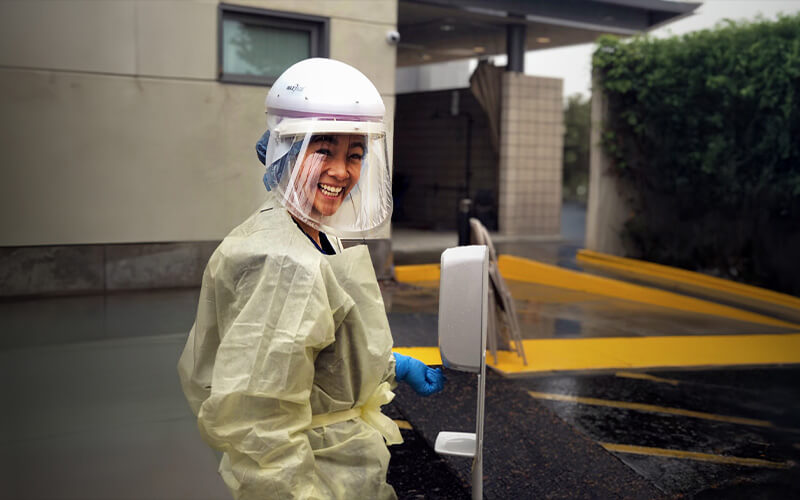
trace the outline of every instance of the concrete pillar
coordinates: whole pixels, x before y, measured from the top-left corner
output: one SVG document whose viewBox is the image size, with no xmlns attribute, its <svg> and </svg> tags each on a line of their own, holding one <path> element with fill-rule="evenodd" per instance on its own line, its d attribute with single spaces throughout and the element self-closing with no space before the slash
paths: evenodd
<svg viewBox="0 0 800 500">
<path fill-rule="evenodd" d="M 608 103 L 595 73 L 593 77 L 593 85 L 591 119 L 590 171 L 588 201 L 587 205 L 586 248 L 595 251 L 621 256 L 625 255 L 621 234 L 625 223 L 632 213 L 631 207 L 627 200 L 636 194 L 618 176 L 609 171 L 610 162 L 601 145 L 601 135 L 608 111 Z"/>
<path fill-rule="evenodd" d="M 562 184 L 563 125 L 562 80 L 552 78 L 534 77 L 515 72 L 504 72 L 502 80 L 501 136 L 500 143 L 500 168 L 498 181 L 499 205 L 498 221 L 500 232 L 507 235 L 519 235 L 557 237 L 560 233 L 560 220 Z"/>
</svg>

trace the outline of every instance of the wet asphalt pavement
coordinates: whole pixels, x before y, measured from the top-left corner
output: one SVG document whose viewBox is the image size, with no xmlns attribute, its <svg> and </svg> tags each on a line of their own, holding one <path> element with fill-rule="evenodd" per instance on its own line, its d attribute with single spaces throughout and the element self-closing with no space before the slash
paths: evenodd
<svg viewBox="0 0 800 500">
<path fill-rule="evenodd" d="M 488 374 L 485 425 L 484 466 L 484 499 L 539 498 L 628 498 L 649 499 L 661 497 L 657 489 L 587 437 L 577 432 L 553 412 L 532 400 L 517 383 L 493 374 Z M 444 392 L 429 398 L 420 398 L 404 387 L 398 387 L 396 404 L 430 448 L 440 430 L 474 432 L 475 418 L 475 375 L 447 371 L 448 383 Z M 471 458 L 447 456 L 443 459 L 465 485 L 470 483 Z M 460 489 L 453 494 L 462 494 Z"/>
<path fill-rule="evenodd" d="M 490 372 L 487 381 L 484 498 L 758 498 L 769 499 L 800 498 L 800 430 L 791 426 L 800 423 L 799 368 L 777 368 L 736 370 L 653 372 L 654 380 L 629 378 L 627 373 L 540 376 L 524 379 L 506 379 Z M 436 457 L 432 450 L 437 433 L 442 430 L 473 431 L 475 419 L 475 375 L 447 371 L 448 382 L 444 393 L 422 399 L 401 385 L 389 414 L 411 423 L 416 434 L 404 445 L 393 447 L 392 479 L 415 477 L 411 489 L 406 481 L 394 483 L 401 498 L 468 498 L 464 485 L 469 485 L 471 460 L 458 457 Z M 650 454 L 653 449 L 675 451 L 674 457 L 605 450 L 606 444 L 635 446 Z M 546 400 L 532 396 L 528 393 L 570 395 L 580 398 L 579 402 Z M 590 404 L 583 400 L 598 400 L 608 404 L 623 403 L 621 407 Z M 645 410 L 625 407 L 626 402 L 654 407 Z M 741 463 L 713 462 L 730 458 L 741 459 Z M 741 423 L 735 419 L 752 419 L 756 424 Z M 431 492 L 429 496 L 416 496 L 420 490 Z M 419 468 L 420 460 L 434 465 Z M 743 465 L 751 458 L 760 463 Z M 450 473 L 441 468 L 444 461 Z M 700 460 L 691 453 L 704 455 Z"/>
<path fill-rule="evenodd" d="M 556 373 L 507 379 L 490 372 L 487 384 L 484 498 L 690 498 L 707 499 L 750 498 L 771 499 L 800 498 L 800 369 L 797 365 L 714 369 L 652 370 L 645 372 Z M 719 319 L 712 321 L 694 314 L 665 314 L 661 311 L 573 295 L 569 297 L 543 288 L 516 291 L 538 300 L 518 302 L 524 338 L 657 335 L 664 332 L 690 334 L 748 332 L 750 324 Z M 474 431 L 476 376 L 447 370 L 448 381 L 444 393 L 423 399 L 401 386 L 392 408 L 413 426 L 418 438 L 408 445 L 431 449 L 439 430 Z M 386 287 L 390 323 L 397 346 L 436 346 L 438 290 L 393 283 Z M 470 460 L 457 457 L 440 457 L 461 483 L 440 471 L 428 475 L 423 468 L 417 482 L 432 488 L 440 486 L 454 498 L 462 498 L 470 477 Z M 400 448 L 392 452 L 395 477 L 404 477 L 408 455 Z M 397 488 L 401 498 L 429 498 L 420 496 L 404 496 L 404 487 Z M 535 302 L 535 311 L 526 316 L 526 308 Z"/>
<path fill-rule="evenodd" d="M 567 394 L 579 397 L 580 402 L 537 400 L 582 434 L 597 442 L 638 447 L 645 453 L 652 453 L 653 449 L 674 452 L 673 456 L 611 452 L 621 461 L 669 497 L 724 498 L 800 498 L 800 480 L 797 469 L 800 458 L 800 430 L 796 427 L 800 420 L 800 389 L 797 385 L 800 369 L 775 367 L 732 370 L 652 372 L 654 379 L 631 379 L 627 373 L 600 375 L 557 375 L 524 380 L 524 387 L 539 394 Z M 627 402 L 651 405 L 645 409 L 638 409 Z M 612 406 L 597 405 L 595 400 Z M 725 464 L 727 459 L 741 459 Z"/>
</svg>

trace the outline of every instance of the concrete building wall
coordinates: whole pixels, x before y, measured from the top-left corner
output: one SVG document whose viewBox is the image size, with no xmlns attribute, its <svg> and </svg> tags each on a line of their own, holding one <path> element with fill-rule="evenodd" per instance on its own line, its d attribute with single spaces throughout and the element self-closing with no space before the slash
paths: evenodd
<svg viewBox="0 0 800 500">
<path fill-rule="evenodd" d="M 0 246 L 197 241 L 218 240 L 253 210 L 263 197 L 260 167 L 253 148 L 264 127 L 263 103 L 268 87 L 226 84 L 217 81 L 217 2 L 205 0 L 11 0 L 0 2 L 0 145 L 5 154 L 0 175 Z M 302 2 L 260 0 L 229 3 L 280 11 L 307 13 L 330 18 L 330 56 L 355 65 L 374 81 L 386 102 L 391 125 L 394 106 L 395 47 L 385 43 L 385 32 L 396 28 L 397 0 L 376 0 L 366 9 L 362 1 Z"/>
<path fill-rule="evenodd" d="M 559 234 L 562 188 L 563 125 L 562 92 L 563 83 L 560 79 L 528 76 L 520 73 L 507 72 L 503 74 L 502 87 L 499 194 L 499 229 L 503 234 L 551 236 Z"/>
</svg>

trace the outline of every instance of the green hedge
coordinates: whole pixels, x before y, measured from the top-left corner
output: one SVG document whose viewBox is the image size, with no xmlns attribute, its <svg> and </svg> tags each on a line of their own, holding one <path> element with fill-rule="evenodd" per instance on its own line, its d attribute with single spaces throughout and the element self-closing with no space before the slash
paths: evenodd
<svg viewBox="0 0 800 500">
<path fill-rule="evenodd" d="M 752 23 L 727 22 L 715 28 L 668 39 L 636 38 L 630 40 L 602 37 L 592 61 L 609 104 L 608 118 L 601 140 L 616 172 L 634 186 L 634 212 L 623 233 L 630 255 L 652 261 L 716 274 L 793 293 L 800 293 L 800 14 L 772 22 L 760 20 Z"/>
</svg>

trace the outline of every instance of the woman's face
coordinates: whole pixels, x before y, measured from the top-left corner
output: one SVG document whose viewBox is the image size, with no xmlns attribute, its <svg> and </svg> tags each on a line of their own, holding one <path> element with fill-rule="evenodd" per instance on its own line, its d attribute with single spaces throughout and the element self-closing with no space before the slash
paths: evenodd
<svg viewBox="0 0 800 500">
<path fill-rule="evenodd" d="M 365 140 L 363 135 L 316 135 L 311 138 L 303 160 L 301 178 L 307 179 L 300 185 L 305 185 L 305 194 L 312 201 L 313 211 L 325 216 L 333 215 L 341 207 L 342 202 L 359 180 L 365 151 Z M 318 179 L 316 184 L 312 183 L 314 179 Z"/>
</svg>

